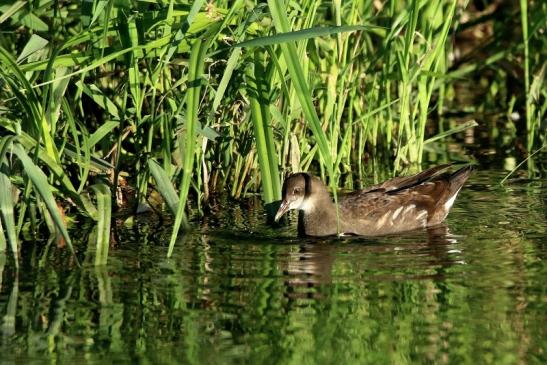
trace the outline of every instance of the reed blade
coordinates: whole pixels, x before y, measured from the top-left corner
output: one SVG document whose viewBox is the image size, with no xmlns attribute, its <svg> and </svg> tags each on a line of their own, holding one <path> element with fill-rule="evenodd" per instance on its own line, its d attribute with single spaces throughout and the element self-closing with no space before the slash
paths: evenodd
<svg viewBox="0 0 547 365">
<path fill-rule="evenodd" d="M 107 184 L 99 183 L 91 186 L 91 188 L 95 193 L 97 201 L 97 225 L 96 248 L 95 265 L 106 265 L 108 258 L 110 240 L 111 220 L 111 191 Z"/>
<path fill-rule="evenodd" d="M 18 144 L 14 144 L 12 151 L 19 159 L 23 165 L 25 172 L 33 184 L 33 189 L 35 189 L 44 203 L 48 211 L 52 218 L 56 228 L 60 233 L 67 244 L 77 262 L 74 249 L 63 218 L 58 208 L 46 176 L 40 168 L 36 166 L 23 148 Z"/>
<path fill-rule="evenodd" d="M 204 42 L 200 39 L 196 39 L 192 49 L 189 65 L 188 78 L 188 88 L 186 100 L 186 106 L 185 143 L 183 167 L 183 175 L 179 191 L 179 202 L 167 255 L 169 258 L 172 254 L 178 233 L 184 217 L 184 211 L 188 195 L 191 180 L 193 176 L 196 139 L 196 126 L 198 122 L 198 118 L 199 102 L 201 86 L 201 75 L 203 74 L 205 54 L 207 48 L 208 42 Z"/>
</svg>

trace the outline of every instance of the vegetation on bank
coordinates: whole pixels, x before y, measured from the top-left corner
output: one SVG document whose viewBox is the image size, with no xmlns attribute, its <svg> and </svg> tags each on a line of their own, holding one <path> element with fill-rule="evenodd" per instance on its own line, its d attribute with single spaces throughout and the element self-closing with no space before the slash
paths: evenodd
<svg viewBox="0 0 547 365">
<path fill-rule="evenodd" d="M 175 220 L 169 253 L 189 211 L 201 211 L 213 192 L 226 192 L 236 198 L 251 192 L 260 192 L 266 205 L 280 199 L 282 176 L 287 172 L 314 169 L 334 186 L 357 186 L 377 160 L 387 161 L 394 172 L 422 161 L 425 153 L 444 154 L 444 138 L 478 124 L 470 118 L 464 123 L 449 124 L 442 118 L 449 111 L 461 112 L 459 82 L 488 79 L 482 108 L 502 110 L 512 143 L 523 140 L 528 155 L 545 145 L 546 91 L 544 87 L 547 6 L 543 2 L 521 0 L 519 4 L 496 3 L 482 9 L 482 1 L 376 1 L 286 2 L 282 0 L 217 2 L 100 0 L 88 2 L 43 0 L 28 2 L 0 1 L 0 189 L 1 219 L 0 252 L 10 247 L 16 258 L 21 232 L 36 234 L 43 226 L 72 248 L 66 225 L 67 216 L 83 215 L 97 220 L 97 263 L 106 263 L 112 210 L 124 207 L 143 209 L 152 189 L 160 192 Z"/>
</svg>

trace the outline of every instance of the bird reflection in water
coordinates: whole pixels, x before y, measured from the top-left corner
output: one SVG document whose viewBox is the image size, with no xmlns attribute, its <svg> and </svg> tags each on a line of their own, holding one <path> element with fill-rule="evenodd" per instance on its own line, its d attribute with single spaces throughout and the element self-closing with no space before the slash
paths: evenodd
<svg viewBox="0 0 547 365">
<path fill-rule="evenodd" d="M 405 234 L 405 237 L 397 236 L 388 236 L 372 239 L 360 237 L 351 237 L 323 239 L 315 239 L 309 238 L 288 255 L 288 261 L 284 270 L 285 280 L 285 296 L 292 300 L 305 299 L 321 299 L 330 292 L 331 286 L 341 279 L 342 272 L 332 273 L 337 259 L 349 260 L 349 265 L 358 270 L 371 273 L 370 277 L 365 276 L 364 280 L 382 281 L 405 280 L 439 280 L 444 278 L 446 268 L 463 263 L 460 250 L 456 248 L 458 243 L 457 236 L 451 234 L 446 223 L 432 227 Z M 406 273 L 401 277 L 401 271 Z"/>
</svg>

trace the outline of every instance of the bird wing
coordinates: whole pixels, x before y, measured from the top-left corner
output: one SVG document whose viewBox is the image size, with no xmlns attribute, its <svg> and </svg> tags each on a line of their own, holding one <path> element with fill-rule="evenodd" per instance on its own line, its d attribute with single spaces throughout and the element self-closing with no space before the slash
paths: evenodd
<svg viewBox="0 0 547 365">
<path fill-rule="evenodd" d="M 348 224 L 355 227 L 366 227 L 366 234 L 373 234 L 377 232 L 386 233 L 412 229 L 427 225 L 429 218 L 434 216 L 438 203 L 446 199 L 447 186 L 449 183 L 447 179 L 440 177 L 432 181 L 428 181 L 412 186 L 389 190 L 382 188 L 370 191 L 366 190 L 359 191 L 346 195 L 340 199 L 340 208 L 342 216 L 351 218 Z"/>
<path fill-rule="evenodd" d="M 438 176 L 456 163 L 449 163 L 447 164 L 442 164 L 426 170 L 414 175 L 408 176 L 401 176 L 392 178 L 381 183 L 370 186 L 360 191 L 365 193 L 381 189 L 384 189 L 384 191 L 388 191 L 407 188 L 409 187 L 418 185 L 426 181 L 431 180 Z"/>
</svg>

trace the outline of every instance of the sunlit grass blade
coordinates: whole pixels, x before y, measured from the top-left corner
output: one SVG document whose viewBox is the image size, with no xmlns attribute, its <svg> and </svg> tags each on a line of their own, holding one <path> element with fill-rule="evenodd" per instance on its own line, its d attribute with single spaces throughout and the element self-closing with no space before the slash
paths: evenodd
<svg viewBox="0 0 547 365">
<path fill-rule="evenodd" d="M 243 48 L 252 47 L 261 47 L 289 42 L 293 42 L 313 38 L 337 34 L 339 33 L 376 29 L 385 30 L 382 27 L 370 25 L 346 25 L 344 26 L 332 26 L 316 27 L 294 31 L 289 31 L 275 34 L 275 35 L 256 38 L 235 44 L 233 47 L 239 47 Z"/>
<path fill-rule="evenodd" d="M 527 143 L 527 148 L 530 153 L 532 149 L 534 140 L 534 127 L 532 119 L 532 111 L 531 98 L 527 97 L 530 91 L 530 70 L 529 47 L 528 20 L 528 0 L 520 0 L 520 6 L 521 22 L 524 52 L 524 91 L 526 96 L 527 94 L 525 105 L 526 111 Z"/>
<path fill-rule="evenodd" d="M 19 0 L 12 3 L 8 8 L 4 9 L 3 13 L 0 17 L 0 24 L 4 23 L 7 20 L 12 16 L 18 12 L 23 8 L 25 7 L 26 3 L 26 1 Z"/>
<path fill-rule="evenodd" d="M 543 135 L 541 135 L 541 126 L 542 120 L 545 120 L 545 114 L 547 111 L 547 91 L 544 86 L 545 71 L 547 66 L 547 61 L 544 62 L 539 71 L 533 78 L 528 92 L 526 108 L 527 106 L 527 120 L 531 119 L 527 126 L 528 133 L 527 134 L 529 153 L 531 148 L 533 148 L 536 138 L 545 140 L 547 136 L 547 128 L 543 128 Z M 543 97 L 543 106 L 541 106 L 542 95 Z"/>
<path fill-rule="evenodd" d="M 221 102 L 230 81 L 232 77 L 233 73 L 237 66 L 242 53 L 240 49 L 234 49 L 230 55 L 227 62 L 226 67 L 218 87 L 216 91 L 211 110 L 211 114 L 215 115 L 214 114 L 217 110 Z"/>
<path fill-rule="evenodd" d="M 268 106 L 267 93 L 264 89 L 265 85 L 263 79 L 264 71 L 259 62 L 255 62 L 255 64 L 250 64 L 247 69 L 247 82 L 250 102 L 251 114 L 251 119 L 253 124 L 261 178 L 261 183 L 263 191 L 263 200 L 268 204 L 280 199 L 279 178 L 279 174 L 277 170 L 277 159 L 274 144 L 266 140 L 272 137 L 267 133 L 270 128 L 268 121 Z M 272 157 L 274 164 L 270 164 L 270 157 Z M 272 211 L 268 213 L 276 213 Z"/>
<path fill-rule="evenodd" d="M 162 167 L 154 160 L 148 160 L 148 164 L 150 172 L 156 181 L 157 186 L 157 190 L 159 191 L 173 215 L 176 216 L 179 204 L 179 199 L 175 190 L 168 175 Z M 187 226 L 186 217 L 183 210 L 183 225 Z"/>
<path fill-rule="evenodd" d="M 117 121 L 107 121 L 98 128 L 94 133 L 89 136 L 86 147 L 91 150 L 98 142 L 106 136 L 110 134 L 114 128 L 118 127 L 121 124 Z"/>
<path fill-rule="evenodd" d="M 117 106 L 106 96 L 104 94 L 98 87 L 92 84 L 88 85 L 80 81 L 75 84 L 79 88 L 87 95 L 98 105 L 107 111 L 110 115 L 116 119 L 119 119 L 119 111 Z M 57 80 L 62 80 L 62 78 L 58 78 Z"/>
<path fill-rule="evenodd" d="M 0 171 L 0 209 L 2 228 L 2 235 L 7 234 L 7 239 L 14 257 L 16 267 L 18 267 L 18 244 L 15 219 L 14 216 L 14 210 L 12 194 L 12 185 L 8 176 L 2 171 Z M 0 253 L 5 252 L 5 247 L 0 247 Z M 0 159 L 3 159 L 1 155 Z"/>
<path fill-rule="evenodd" d="M 20 54 L 19 55 L 17 59 L 18 64 L 20 62 L 32 54 L 42 49 L 47 45 L 48 45 L 49 41 L 43 38 L 36 34 L 33 34 L 30 38 Z"/>
<path fill-rule="evenodd" d="M 188 78 L 188 89 L 186 99 L 186 115 L 184 151 L 183 174 L 179 194 L 179 202 L 176 215 L 168 251 L 168 257 L 171 256 L 184 215 L 184 211 L 193 171 L 194 160 L 196 140 L 195 132 L 198 119 L 198 114 L 201 85 L 201 76 L 203 73 L 205 54 L 208 42 L 204 42 L 200 39 L 196 39 L 192 49 L 189 65 Z"/>
<path fill-rule="evenodd" d="M 474 120 L 470 120 L 451 129 L 443 132 L 439 133 L 436 135 L 427 139 L 423 142 L 424 145 L 427 144 L 434 142 L 438 140 L 443 139 L 450 135 L 461 132 L 467 129 L 476 127 L 479 124 Z"/>
<path fill-rule="evenodd" d="M 50 85 L 49 99 L 47 103 L 47 107 L 45 109 L 46 120 L 50 126 L 53 131 L 57 131 L 57 123 L 59 119 L 64 96 L 66 92 L 70 79 L 64 79 Z M 54 70 L 54 75 L 63 75 L 67 73 L 69 69 L 63 67 L 59 67 Z"/>
<path fill-rule="evenodd" d="M 92 190 L 95 192 L 97 201 L 97 214 L 96 218 L 97 222 L 97 231 L 96 248 L 95 265 L 106 265 L 108 258 L 110 238 L 111 216 L 111 193 L 109 187 L 105 184 L 101 183 L 99 184 L 95 184 L 91 186 Z"/>
<path fill-rule="evenodd" d="M 135 48 L 133 52 L 129 55 L 129 61 L 127 62 L 128 70 L 129 89 L 131 94 L 135 111 L 135 116 L 139 124 L 142 117 L 142 113 L 143 91 L 141 87 L 139 64 L 139 60 L 142 55 L 142 51 L 135 46 L 139 46 L 139 33 L 137 29 L 136 17 L 129 17 L 127 20 L 127 43 Z M 145 35 L 141 35 L 143 39 Z"/>
<path fill-rule="evenodd" d="M 75 252 L 69 235 L 66 228 L 65 223 L 58 208 L 50 188 L 47 178 L 41 169 L 36 166 L 30 158 L 25 150 L 18 144 L 14 144 L 12 151 L 19 159 L 23 165 L 25 172 L 33 184 L 33 189 L 39 194 L 52 218 L 56 227 L 64 239 L 72 253 L 75 255 Z M 76 260 L 77 261 L 76 256 L 74 256 Z"/>
</svg>

